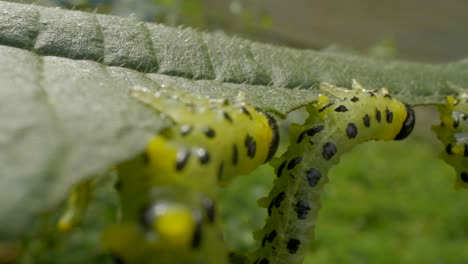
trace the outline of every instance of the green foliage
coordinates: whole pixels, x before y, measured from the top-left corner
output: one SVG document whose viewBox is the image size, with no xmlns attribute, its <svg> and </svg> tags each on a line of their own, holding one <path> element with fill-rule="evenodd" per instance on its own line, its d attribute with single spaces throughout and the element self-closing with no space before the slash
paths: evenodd
<svg viewBox="0 0 468 264">
<path fill-rule="evenodd" d="M 157 11 L 155 17 L 155 22 L 163 23 L 167 25 L 171 25 L 174 26 L 182 24 L 185 25 L 190 25 L 197 28 L 206 28 L 206 22 L 203 15 L 203 6 L 201 0 L 192 0 L 188 1 L 180 0 L 153 0 L 155 7 Z"/>
<path fill-rule="evenodd" d="M 0 114 L 3 121 L 1 130 L 2 148 L 0 155 L 0 216 L 0 233 L 2 238 L 19 236 L 25 232 L 26 228 L 34 219 L 34 215 L 50 208 L 60 201 L 73 185 L 87 177 L 103 173 L 111 166 L 141 151 L 149 138 L 166 124 L 162 119 L 155 116 L 153 111 L 127 97 L 129 83 L 118 81 L 112 74 L 97 63 L 84 61 L 75 61 L 54 57 L 41 57 L 27 51 L 1 46 L 0 55 L 3 62 L 0 67 L 0 99 L 3 110 Z"/>
<path fill-rule="evenodd" d="M 331 172 L 330 181 L 323 199 L 323 208 L 318 218 L 316 234 L 317 239 L 316 250 L 306 263 L 442 263 L 463 263 L 468 261 L 468 256 L 463 249 L 467 246 L 468 230 L 466 210 L 463 209 L 468 198 L 468 192 L 453 192 L 453 180 L 455 176 L 453 169 L 435 158 L 437 151 L 420 142 L 412 141 L 395 144 L 379 143 L 366 144 L 357 148 L 349 155 L 343 158 L 341 163 Z"/>
</svg>

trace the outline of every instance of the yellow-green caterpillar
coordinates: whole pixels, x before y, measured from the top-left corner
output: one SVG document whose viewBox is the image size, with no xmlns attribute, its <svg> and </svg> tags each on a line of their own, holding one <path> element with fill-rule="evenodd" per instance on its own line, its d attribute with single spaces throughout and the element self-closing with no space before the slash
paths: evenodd
<svg viewBox="0 0 468 264">
<path fill-rule="evenodd" d="M 154 93 L 140 86 L 131 91 L 131 96 L 147 104 L 167 117 L 174 125 L 158 133 L 148 144 L 146 151 L 133 159 L 118 165 L 116 169 L 118 174 L 117 188 L 120 198 L 121 216 L 120 223 L 105 229 L 102 240 L 103 247 L 114 255 L 118 263 L 227 263 L 227 251 L 223 246 L 222 235 L 215 220 L 215 211 L 218 186 L 226 184 L 235 176 L 248 173 L 263 163 L 269 161 L 276 151 L 279 142 L 277 125 L 273 117 L 257 110 L 240 99 L 235 102 L 205 98 L 197 98 L 190 94 L 176 92 L 167 88 Z M 65 226 L 71 219 L 64 218 Z"/>
<path fill-rule="evenodd" d="M 462 93 L 457 96 L 458 97 L 450 96 L 446 99 L 446 104 L 438 106 L 441 121 L 440 125 L 433 127 L 433 130 L 439 139 L 445 146 L 445 150 L 439 155 L 442 159 L 455 168 L 456 174 L 457 176 L 455 186 L 457 188 L 468 188 L 468 93 Z"/>
<path fill-rule="evenodd" d="M 303 125 L 293 124 L 289 136 L 289 149 L 279 158 L 275 159 L 271 162 L 276 170 L 276 177 L 273 188 L 268 196 L 259 201 L 260 205 L 268 209 L 268 217 L 263 229 L 255 233 L 254 237 L 261 241 L 261 245 L 250 257 L 250 263 L 259 264 L 290 264 L 301 263 L 312 238 L 315 217 L 320 206 L 320 196 L 324 184 L 327 180 L 326 176 L 330 167 L 338 162 L 340 155 L 348 151 L 356 145 L 369 140 L 397 140 L 402 139 L 409 135 L 413 128 L 415 120 L 414 112 L 411 107 L 393 98 L 384 90 L 377 92 L 367 91 L 354 81 L 352 90 L 344 89 L 324 84 L 321 87 L 325 94 L 319 96 L 317 101 L 307 106 L 309 116 Z"/>
<path fill-rule="evenodd" d="M 232 103 L 227 100 L 221 100 L 205 98 L 198 98 L 188 94 L 167 90 L 161 90 L 153 94 L 142 88 L 132 90 L 133 96 L 167 116 L 175 125 L 165 130 L 150 141 L 147 151 L 149 169 L 167 175 L 163 177 L 155 177 L 152 184 L 157 185 L 167 182 L 172 183 L 176 182 L 199 190 L 205 193 L 211 193 L 215 190 L 214 186 L 227 184 L 234 176 L 247 174 L 262 163 L 270 160 L 275 153 L 278 145 L 278 133 L 275 119 L 266 113 L 258 111 L 244 102 L 242 98 L 237 102 Z"/>
</svg>

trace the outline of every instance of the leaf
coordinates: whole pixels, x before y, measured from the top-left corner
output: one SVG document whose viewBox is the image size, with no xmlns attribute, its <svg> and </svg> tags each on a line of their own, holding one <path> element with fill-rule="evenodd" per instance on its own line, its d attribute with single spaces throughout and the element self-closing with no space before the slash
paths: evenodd
<svg viewBox="0 0 468 264">
<path fill-rule="evenodd" d="M 189 28 L 173 28 L 161 25 L 139 22 L 131 19 L 35 6 L 0 2 L 0 40 L 0 44 L 8 45 L 31 50 L 39 54 L 97 61 L 110 66 L 119 66 L 141 71 L 201 80 L 216 80 L 230 83 L 247 84 L 316 90 L 320 82 L 328 82 L 339 86 L 350 87 L 352 79 L 358 79 L 365 87 L 372 88 L 387 87 L 398 98 L 412 104 L 430 104 L 442 102 L 444 97 L 455 92 L 452 87 L 468 87 L 468 77 L 466 64 L 461 63 L 441 64 L 427 64 L 398 61 L 386 61 L 341 53 L 319 52 L 308 50 L 300 50 L 263 44 L 228 36 L 222 33 L 202 33 Z"/>
<path fill-rule="evenodd" d="M 163 126 L 164 122 L 154 114 L 152 110 L 129 98 L 127 94 L 128 88 L 123 81 L 115 81 L 105 68 L 95 62 L 77 61 L 55 57 L 41 57 L 30 52 L 8 47 L 0 47 L 0 57 L 2 62 L 0 67 L 0 150 L 0 238 L 21 234 L 37 213 L 46 209 L 62 199 L 71 186 L 88 176 L 102 173 L 113 164 L 130 157 L 143 149 L 146 142 L 152 134 Z"/>
</svg>

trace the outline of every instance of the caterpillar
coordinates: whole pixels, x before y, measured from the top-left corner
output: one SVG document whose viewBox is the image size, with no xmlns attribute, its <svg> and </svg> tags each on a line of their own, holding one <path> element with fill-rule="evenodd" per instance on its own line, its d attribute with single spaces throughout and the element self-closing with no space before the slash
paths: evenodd
<svg viewBox="0 0 468 264">
<path fill-rule="evenodd" d="M 166 88 L 155 93 L 151 93 L 145 87 L 137 87 L 131 91 L 131 95 L 167 116 L 174 124 L 171 128 L 164 130 L 150 141 L 147 151 L 150 170 L 167 175 L 163 177 L 154 177 L 155 185 L 161 184 L 167 181 L 171 182 L 186 183 L 191 187 L 206 193 L 211 192 L 216 185 L 226 185 L 234 176 L 247 174 L 261 164 L 270 160 L 275 153 L 279 142 L 279 136 L 276 121 L 271 115 L 257 110 L 253 107 L 245 103 L 245 99 L 240 95 L 236 102 L 232 103 L 225 99 L 213 99 L 198 97 Z M 203 177 L 199 175 L 208 175 Z"/>
<path fill-rule="evenodd" d="M 432 128 L 438 138 L 445 145 L 445 150 L 440 153 L 439 157 L 440 157 L 449 164 L 454 167 L 457 175 L 455 183 L 455 188 L 468 188 L 468 93 L 460 93 L 457 97 L 451 96 L 447 97 L 446 104 L 438 106 L 441 121 L 440 124 Z"/>
<path fill-rule="evenodd" d="M 259 205 L 267 209 L 268 215 L 265 225 L 261 230 L 254 233 L 254 237 L 261 244 L 257 250 L 249 255 L 249 262 L 256 264 L 290 264 L 301 263 L 309 246 L 316 216 L 320 205 L 320 195 L 324 185 L 327 181 L 327 173 L 331 166 L 338 162 L 340 156 L 358 144 L 371 140 L 399 140 L 408 136 L 412 131 L 415 121 L 415 116 L 411 107 L 395 99 L 384 89 L 378 92 L 365 90 L 354 80 L 352 90 L 340 88 L 327 84 L 322 84 L 320 88 L 325 93 L 320 95 L 316 101 L 305 107 L 309 115 L 303 125 L 293 124 L 289 136 L 289 148 L 282 156 L 271 161 L 276 173 L 273 188 L 268 196 L 259 200 Z"/>
<path fill-rule="evenodd" d="M 136 87 L 130 92 L 131 96 L 157 110 L 171 122 L 172 126 L 162 131 L 153 137 L 142 154 L 117 166 L 118 181 L 116 185 L 120 200 L 121 223 L 110 226 L 103 232 L 102 241 L 103 248 L 110 252 L 119 263 L 227 263 L 227 251 L 223 247 L 220 230 L 215 219 L 215 211 L 218 186 L 228 184 L 235 176 L 246 174 L 272 158 L 276 151 L 279 141 L 278 129 L 274 118 L 268 114 L 260 111 L 245 103 L 241 95 L 235 102 L 215 99 L 198 97 L 166 88 L 153 93 L 143 87 Z"/>
</svg>

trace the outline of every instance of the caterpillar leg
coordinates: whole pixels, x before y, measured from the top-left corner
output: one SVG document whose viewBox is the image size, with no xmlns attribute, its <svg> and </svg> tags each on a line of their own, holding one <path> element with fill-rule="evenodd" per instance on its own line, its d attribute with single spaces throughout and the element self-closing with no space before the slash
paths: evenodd
<svg viewBox="0 0 468 264">
<path fill-rule="evenodd" d="M 445 147 L 444 151 L 440 153 L 439 157 L 453 167 L 456 172 L 455 188 L 468 188 L 468 93 L 462 93 L 456 97 L 452 96 L 448 97 L 445 105 L 438 106 L 441 122 L 439 125 L 433 127 L 433 130 L 436 134 L 439 140 L 443 143 Z"/>
<path fill-rule="evenodd" d="M 393 98 L 384 90 L 378 92 L 368 91 L 356 85 L 352 91 L 327 85 L 323 90 L 326 94 L 320 96 L 317 101 L 307 106 L 309 116 L 303 125 L 296 124 L 291 127 L 288 150 L 279 158 L 271 162 L 276 171 L 276 177 L 273 188 L 266 200 L 268 215 L 264 228 L 254 234 L 254 238 L 262 242 L 260 247 L 250 255 L 250 263 L 259 264 L 292 264 L 301 263 L 312 238 L 313 229 L 320 204 L 320 196 L 324 185 L 327 181 L 328 170 L 339 161 L 339 157 L 357 145 L 366 141 L 377 139 L 384 140 L 402 139 L 409 135 L 414 125 L 414 112 L 410 107 Z"/>
<path fill-rule="evenodd" d="M 65 211 L 59 220 L 57 226 L 60 232 L 68 232 L 80 224 L 81 224 L 86 214 L 87 209 L 89 204 L 92 197 L 93 189 L 93 180 L 87 180 L 78 184 L 71 189 L 70 195 L 67 202 L 67 206 Z"/>
</svg>

